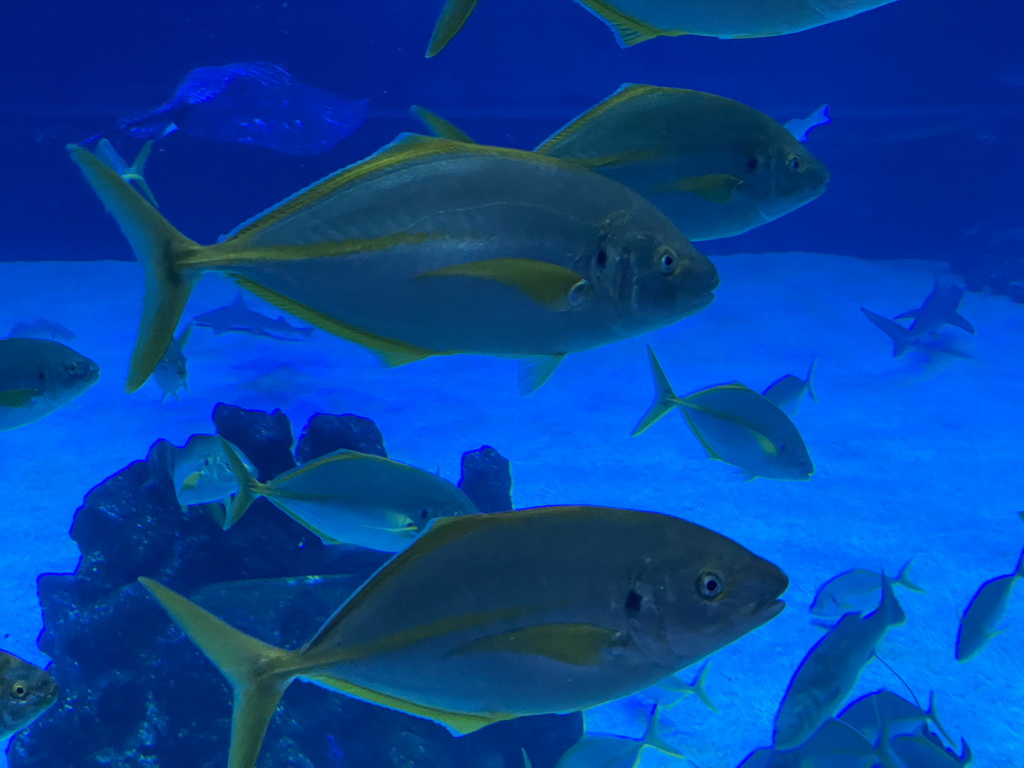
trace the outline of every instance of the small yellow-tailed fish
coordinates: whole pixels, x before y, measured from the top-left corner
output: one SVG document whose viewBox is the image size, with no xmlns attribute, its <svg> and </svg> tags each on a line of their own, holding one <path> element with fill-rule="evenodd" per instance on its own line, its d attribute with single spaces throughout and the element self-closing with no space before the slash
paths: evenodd
<svg viewBox="0 0 1024 768">
<path fill-rule="evenodd" d="M 882 574 L 882 599 L 877 609 L 869 614 L 848 613 L 807 652 L 791 679 L 776 715 L 774 734 L 774 749 L 779 750 L 795 749 L 807 742 L 824 723 L 835 715 L 841 704 L 852 691 L 861 673 L 890 627 L 905 624 L 906 617 L 892 589 L 892 580 Z"/>
<path fill-rule="evenodd" d="M 589 349 L 668 325 L 709 305 L 718 282 L 717 270 L 655 206 L 628 188 L 576 164 L 530 152 L 477 145 L 406 134 L 367 159 L 331 175 L 240 226 L 219 243 L 203 247 L 181 234 L 129 184 L 82 146 L 69 146 L 71 156 L 124 232 L 146 272 L 146 297 L 126 387 L 132 392 L 146 381 L 168 348 L 194 282 L 204 271 L 220 272 L 270 302 L 323 329 L 371 349 L 388 365 L 400 365 L 436 355 L 464 353 L 521 357 L 520 389 L 528 394 L 542 384 L 566 354 Z"/>
<path fill-rule="evenodd" d="M 675 408 L 679 408 L 690 429 L 700 442 L 710 458 L 734 465 L 748 476 L 790 480 L 807 480 L 813 475 L 814 467 L 799 430 L 781 409 L 761 394 L 737 382 L 714 386 L 680 397 L 676 395 L 652 349 L 648 345 L 648 355 L 655 386 L 655 400 L 632 432 L 633 436 L 639 435 Z"/>
<path fill-rule="evenodd" d="M 340 607 L 304 647 L 291 651 L 270 646 L 233 628 L 184 597 L 145 577 L 141 581 L 227 678 L 235 691 L 229 768 L 254 768 L 268 724 L 284 691 L 294 679 L 302 679 L 363 700 L 441 723 L 457 734 L 469 733 L 495 722 L 528 715 L 573 712 L 633 694 L 724 647 L 780 614 L 788 579 L 779 568 L 723 535 L 671 515 L 622 509 L 571 506 L 438 518 L 407 549 L 393 557 Z"/>
<path fill-rule="evenodd" d="M 845 19 L 888 4 L 894 0 L 577 0 L 575 1 L 608 25 L 621 48 L 629 47 L 661 36 L 674 37 L 689 35 L 728 39 L 770 37 L 795 33 Z M 475 9 L 478 0 L 446 0 L 428 46 L 427 57 L 435 56 L 457 35 Z"/>
<path fill-rule="evenodd" d="M 478 513 L 476 506 L 458 487 L 438 475 L 391 459 L 350 450 L 338 450 L 283 473 L 267 483 L 260 483 L 225 440 L 223 447 L 239 489 L 223 526 L 229 529 L 258 497 L 264 497 L 328 544 L 344 543 L 387 552 L 398 552 L 406 548 L 434 518 Z"/>
<path fill-rule="evenodd" d="M 739 235 L 789 213 L 821 196 L 827 185 L 830 171 L 778 121 L 739 101 L 700 91 L 628 83 L 556 132 L 534 151 L 576 163 L 626 185 L 656 204 L 693 242 Z M 412 111 L 434 134 L 455 140 L 470 141 L 466 134 L 446 120 L 417 105 Z"/>
</svg>

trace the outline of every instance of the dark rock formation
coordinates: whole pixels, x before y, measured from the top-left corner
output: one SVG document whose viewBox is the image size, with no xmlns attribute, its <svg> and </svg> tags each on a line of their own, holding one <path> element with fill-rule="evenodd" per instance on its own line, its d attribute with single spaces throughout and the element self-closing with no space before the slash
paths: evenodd
<svg viewBox="0 0 1024 768">
<path fill-rule="evenodd" d="M 481 512 L 493 512 L 512 510 L 511 490 L 512 486 L 509 461 L 489 445 L 463 454 L 461 465 L 461 476 L 458 486 L 474 503 Z"/>
<path fill-rule="evenodd" d="M 38 646 L 55 660 L 50 669 L 64 691 L 61 701 L 13 740 L 8 754 L 11 768 L 96 768 L 114 765 L 126 768 L 224 768 L 230 732 L 230 691 L 225 681 L 135 579 L 148 575 L 187 595 L 241 629 L 273 644 L 293 648 L 305 642 L 340 603 L 385 561 L 388 555 L 356 548 L 328 546 L 264 500 L 257 503 L 230 532 L 221 530 L 201 506 L 181 511 L 163 464 L 134 462 L 93 489 L 75 515 L 71 533 L 83 553 L 75 574 L 46 574 L 38 583 L 45 627 Z M 308 684 L 295 683 L 287 693 L 265 741 L 259 768 L 520 768 L 524 746 L 536 768 L 550 768 L 581 733 L 580 715 L 523 718 L 456 739 L 439 725 L 343 696 Z M 214 412 L 220 433 L 242 448 L 266 479 L 294 465 L 288 418 L 221 405 Z M 339 448 L 338 439 L 362 440 L 360 449 L 384 445 L 373 423 L 351 416 L 313 418 L 303 434 L 304 458 Z M 490 447 L 466 455 L 463 474 L 473 488 L 490 490 L 474 500 L 500 499 L 499 507 L 509 508 L 507 462 Z"/>
<path fill-rule="evenodd" d="M 296 448 L 295 455 L 300 464 L 341 449 L 355 450 L 364 453 L 387 457 L 383 436 L 374 422 L 366 418 L 349 414 L 340 415 L 322 414 L 314 414 L 303 429 Z"/>
</svg>

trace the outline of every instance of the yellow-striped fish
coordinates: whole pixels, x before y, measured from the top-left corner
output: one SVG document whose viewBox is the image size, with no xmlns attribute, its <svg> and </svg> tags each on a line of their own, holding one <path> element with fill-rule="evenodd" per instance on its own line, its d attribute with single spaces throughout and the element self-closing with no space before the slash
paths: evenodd
<svg viewBox="0 0 1024 768">
<path fill-rule="evenodd" d="M 148 579 L 141 580 L 235 688 L 229 768 L 253 768 L 278 701 L 292 681 L 299 678 L 376 704 L 439 722 L 460 735 L 496 722 L 533 714 L 572 712 L 632 694 L 727 645 L 779 615 L 788 579 L 779 568 L 717 532 L 675 517 L 655 513 L 596 507 L 550 507 L 500 513 L 435 519 L 410 547 L 390 560 L 338 609 L 309 642 L 295 652 L 276 648 L 236 630 L 183 597 Z"/>
<path fill-rule="evenodd" d="M 217 245 L 202 246 L 184 236 L 124 180 L 81 146 L 70 146 L 70 154 L 127 237 L 148 275 L 142 321 L 127 382 L 128 392 L 144 384 L 167 349 L 194 282 L 205 271 L 221 272 L 270 302 L 334 334 L 366 346 L 391 366 L 439 355 L 469 353 L 525 358 L 519 383 L 526 393 L 545 381 L 563 356 L 669 325 L 709 304 L 719 280 L 715 268 L 654 205 L 628 188 L 575 164 L 533 153 L 406 134 L 370 158 L 333 174 L 240 226 Z"/>
</svg>

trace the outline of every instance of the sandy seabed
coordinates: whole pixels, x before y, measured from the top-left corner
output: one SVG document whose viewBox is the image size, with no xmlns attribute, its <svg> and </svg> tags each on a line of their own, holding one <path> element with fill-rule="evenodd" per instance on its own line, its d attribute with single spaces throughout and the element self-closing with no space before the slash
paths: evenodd
<svg viewBox="0 0 1024 768">
<path fill-rule="evenodd" d="M 376 420 L 392 457 L 457 479 L 460 453 L 487 443 L 512 460 L 516 506 L 586 503 L 656 510 L 683 516 L 728 535 L 783 567 L 791 579 L 787 609 L 775 620 L 711 658 L 707 689 L 721 712 L 713 713 L 691 697 L 667 712 L 662 733 L 701 768 L 732 768 L 754 747 L 770 743 L 774 712 L 796 665 L 821 633 L 809 623 L 808 605 L 821 582 L 852 566 L 894 571 L 914 557 L 913 577 L 926 593 L 898 592 L 909 622 L 890 631 L 878 652 L 925 701 L 933 688 L 946 730 L 966 736 L 980 766 L 1019 767 L 1024 743 L 1019 723 L 1024 706 L 1024 594 L 1011 598 L 1004 631 L 968 664 L 953 660 L 959 614 L 984 580 L 1011 571 L 1024 543 L 1024 525 L 1014 512 L 1024 507 L 1024 343 L 1024 308 L 1001 297 L 967 294 L 960 311 L 979 329 L 975 337 L 947 327 L 940 340 L 959 355 L 914 350 L 896 360 L 887 339 L 858 310 L 863 305 L 887 316 L 918 306 L 945 265 L 918 261 L 869 262 L 830 255 L 796 253 L 733 256 L 716 259 L 723 281 L 711 308 L 666 330 L 570 358 L 535 396 L 519 397 L 514 361 L 474 357 L 437 358 L 397 369 L 383 369 L 362 349 L 321 333 L 298 343 L 194 329 L 187 348 L 191 387 L 182 401 L 162 402 L 154 382 L 129 397 L 122 390 L 143 285 L 140 267 L 131 262 L 0 262 L 0 333 L 19 322 L 45 318 L 75 330 L 74 347 L 101 363 L 102 380 L 80 399 L 40 422 L 0 435 L 0 474 L 4 481 L 5 535 L 0 538 L 2 648 L 38 663 L 47 662 L 34 644 L 42 623 L 34 584 L 39 573 L 72 571 L 79 554 L 67 531 L 86 491 L 145 452 L 161 436 L 181 445 L 191 433 L 212 431 L 211 410 L 217 402 L 287 412 L 296 433 L 313 412 L 354 413 Z M 651 342 L 678 393 L 734 379 L 760 390 L 785 373 L 804 374 L 812 357 L 818 357 L 818 405 L 805 400 L 795 418 L 818 470 L 810 482 L 744 481 L 728 465 L 708 460 L 682 420 L 672 415 L 637 439 L 628 435 L 653 395 L 643 346 Z M 587 712 L 588 730 L 640 734 L 651 703 L 640 695 Z M 186 317 L 226 304 L 238 293 L 228 280 L 211 276 L 200 281 Z M 857 694 L 884 687 L 908 695 L 891 673 L 875 661 L 863 674 Z M 645 749 L 642 766 L 686 765 Z M 249 305 L 276 316 L 278 311 L 247 295 Z"/>
</svg>

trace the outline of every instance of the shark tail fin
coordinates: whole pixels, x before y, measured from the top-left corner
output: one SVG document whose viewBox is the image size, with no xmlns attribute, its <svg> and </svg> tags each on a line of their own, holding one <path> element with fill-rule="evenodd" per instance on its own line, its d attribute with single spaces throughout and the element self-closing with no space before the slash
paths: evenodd
<svg viewBox="0 0 1024 768">
<path fill-rule="evenodd" d="M 872 311 L 862 307 L 860 311 L 892 340 L 893 344 L 893 357 L 899 357 L 905 353 L 910 344 L 912 338 L 908 329 L 896 322 L 880 315 Z"/>
<path fill-rule="evenodd" d="M 167 351 L 190 294 L 195 278 L 180 267 L 182 261 L 201 247 L 180 233 L 149 202 L 115 171 L 109 168 L 93 153 L 78 145 L 68 145 L 71 157 L 95 192 L 115 219 L 145 271 L 146 284 L 142 315 L 125 387 L 127 392 L 134 392 L 147 381 Z"/>
<path fill-rule="evenodd" d="M 281 696 L 294 677 L 288 670 L 299 667 L 297 652 L 283 650 L 262 642 L 234 628 L 179 594 L 150 579 L 142 577 L 140 581 L 172 618 L 228 680 L 234 692 L 230 749 L 228 761 L 229 768 L 251 768 L 255 765 L 268 727 Z"/>
<path fill-rule="evenodd" d="M 223 529 L 227 530 L 237 523 L 252 504 L 265 493 L 266 486 L 258 481 L 249 470 L 239 456 L 233 445 L 221 436 L 221 442 L 228 461 L 228 465 L 238 484 L 238 490 L 232 499 L 227 509 L 223 523 Z"/>
<path fill-rule="evenodd" d="M 651 712 L 647 728 L 643 738 L 643 744 L 654 748 L 672 757 L 680 758 L 681 759 L 685 757 L 678 749 L 663 739 L 659 732 L 660 716 L 659 705 L 655 704 Z"/>
<path fill-rule="evenodd" d="M 650 367 L 655 386 L 655 397 L 650 407 L 634 428 L 631 436 L 637 436 L 645 431 L 677 406 L 678 400 L 651 346 L 648 344 L 647 348 Z"/>
<path fill-rule="evenodd" d="M 894 583 L 916 592 L 925 592 L 925 590 L 913 582 L 910 578 L 909 573 L 913 560 L 911 559 L 905 563 L 894 580 Z"/>
<path fill-rule="evenodd" d="M 952 325 L 972 334 L 976 333 L 975 327 L 965 318 L 957 312 L 953 312 L 947 322 Z"/>
<path fill-rule="evenodd" d="M 446 47 L 462 28 L 476 7 L 478 0 L 446 0 L 445 4 L 437 21 L 426 53 L 427 58 L 433 57 Z"/>
</svg>

